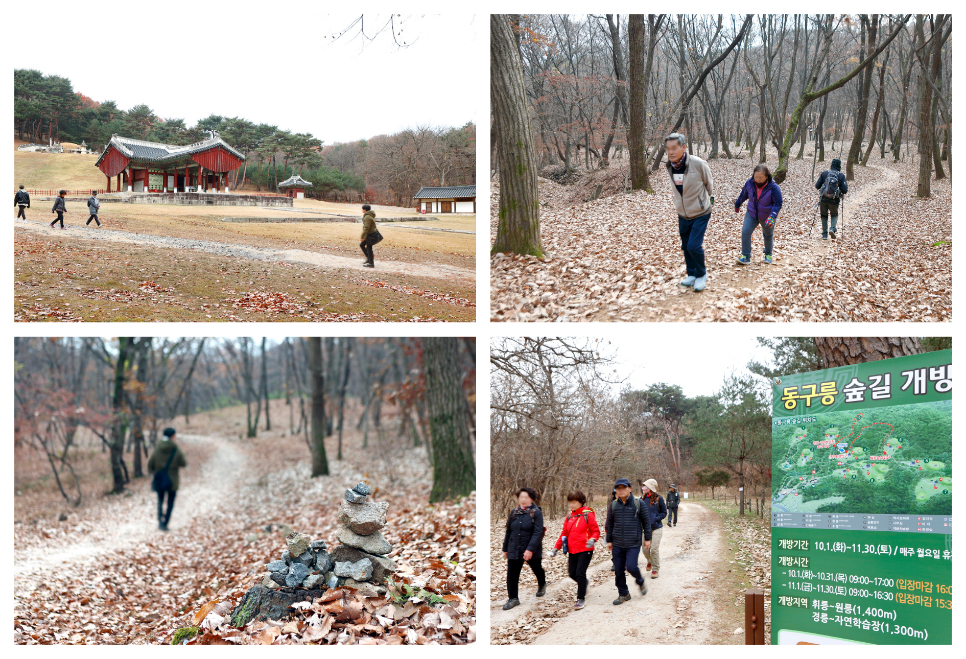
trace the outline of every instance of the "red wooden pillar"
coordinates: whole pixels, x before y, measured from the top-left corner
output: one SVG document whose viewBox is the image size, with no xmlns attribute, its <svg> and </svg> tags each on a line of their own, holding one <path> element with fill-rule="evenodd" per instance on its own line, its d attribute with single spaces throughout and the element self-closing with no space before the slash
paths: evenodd
<svg viewBox="0 0 966 659">
<path fill-rule="evenodd" d="M 111 192 L 111 177 L 109 176 L 107 176 L 107 187 L 106 192 L 109 193 Z"/>
<path fill-rule="evenodd" d="M 168 192 L 168 173 L 166 170 L 163 175 L 163 192 Z"/>
</svg>

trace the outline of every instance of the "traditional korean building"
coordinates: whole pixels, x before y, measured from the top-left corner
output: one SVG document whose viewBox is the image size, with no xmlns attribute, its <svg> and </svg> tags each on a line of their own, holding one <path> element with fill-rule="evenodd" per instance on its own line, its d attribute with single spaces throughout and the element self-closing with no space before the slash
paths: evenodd
<svg viewBox="0 0 966 659">
<path fill-rule="evenodd" d="M 476 192 L 475 185 L 467 186 L 431 187 L 422 187 L 414 197 L 417 210 L 432 213 L 475 213 Z"/>
<path fill-rule="evenodd" d="M 311 187 L 312 183 L 307 181 L 297 174 L 293 174 L 292 176 L 278 184 L 279 189 L 284 189 L 286 196 L 300 199 L 304 199 L 304 191 L 306 187 Z"/>
<path fill-rule="evenodd" d="M 114 135 L 95 164 L 107 177 L 107 193 L 112 191 L 112 178 L 117 178 L 114 191 L 141 192 L 229 192 L 227 175 L 241 165 L 245 159 L 243 155 L 223 141 L 215 132 L 209 139 L 187 145 L 170 145 Z"/>
</svg>

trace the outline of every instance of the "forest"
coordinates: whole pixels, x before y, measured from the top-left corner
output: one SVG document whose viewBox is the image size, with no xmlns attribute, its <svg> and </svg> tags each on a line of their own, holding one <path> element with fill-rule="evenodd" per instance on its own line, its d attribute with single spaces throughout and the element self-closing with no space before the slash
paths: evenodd
<svg viewBox="0 0 966 659">
<path fill-rule="evenodd" d="M 230 189 L 278 192 L 277 183 L 296 173 L 314 184 L 305 194 L 324 200 L 361 201 L 408 207 L 421 186 L 469 185 L 475 183 L 475 125 L 471 122 L 459 127 L 416 126 L 390 135 L 377 135 L 353 142 L 327 144 L 314 134 L 289 131 L 272 124 L 256 123 L 239 116 L 209 115 L 190 127 L 181 118 L 159 117 L 146 103 L 123 110 L 112 100 L 97 101 L 74 89 L 69 78 L 30 69 L 14 70 L 14 132 L 18 140 L 45 143 L 50 139 L 61 142 L 85 142 L 93 149 L 102 150 L 113 134 L 182 146 L 208 138 L 208 131 L 217 131 L 225 141 L 245 155 L 247 163 L 233 173 Z"/>
</svg>

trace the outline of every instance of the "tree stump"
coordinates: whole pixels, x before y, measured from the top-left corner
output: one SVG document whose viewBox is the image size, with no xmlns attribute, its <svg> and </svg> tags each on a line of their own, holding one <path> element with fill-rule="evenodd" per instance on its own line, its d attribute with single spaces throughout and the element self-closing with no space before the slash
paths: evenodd
<svg viewBox="0 0 966 659">
<path fill-rule="evenodd" d="M 242 627 L 253 620 L 263 620 L 268 619 L 279 620 L 287 618 L 291 615 L 291 606 L 296 603 L 306 601 L 311 602 L 316 598 L 321 597 L 327 592 L 327 588 L 309 589 L 283 587 L 278 589 L 270 589 L 258 584 L 249 589 L 231 615 L 232 624 L 236 627 Z"/>
</svg>

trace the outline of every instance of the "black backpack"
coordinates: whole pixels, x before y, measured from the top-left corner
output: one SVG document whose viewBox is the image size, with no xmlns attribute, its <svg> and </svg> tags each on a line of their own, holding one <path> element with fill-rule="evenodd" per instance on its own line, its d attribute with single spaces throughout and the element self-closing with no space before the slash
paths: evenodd
<svg viewBox="0 0 966 659">
<path fill-rule="evenodd" d="M 177 452 L 177 447 L 175 447 L 170 456 L 164 468 L 154 474 L 152 485 L 152 490 L 159 492 L 170 490 L 173 487 L 173 483 L 167 470 L 169 469 Z"/>
<path fill-rule="evenodd" d="M 838 199 L 841 195 L 839 185 L 838 173 L 834 170 L 825 170 L 826 179 L 821 189 L 821 193 L 823 197 L 831 199 Z"/>
</svg>

